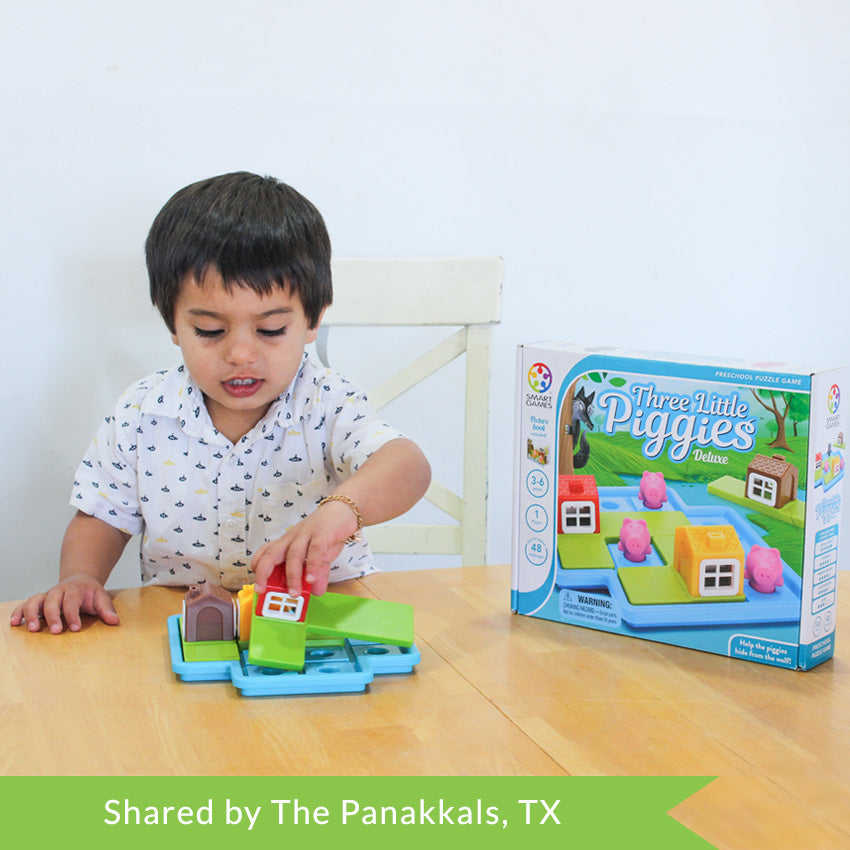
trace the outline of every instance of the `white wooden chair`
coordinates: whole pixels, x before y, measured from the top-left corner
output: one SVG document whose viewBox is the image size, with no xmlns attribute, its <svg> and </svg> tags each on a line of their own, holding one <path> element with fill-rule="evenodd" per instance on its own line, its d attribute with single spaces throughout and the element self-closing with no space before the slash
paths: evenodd
<svg viewBox="0 0 850 850">
<path fill-rule="evenodd" d="M 458 494 L 434 481 L 424 497 L 454 521 L 425 525 L 394 522 L 368 528 L 369 543 L 376 552 L 423 554 L 460 554 L 463 564 L 486 564 L 487 516 L 487 448 L 491 326 L 499 322 L 503 273 L 502 260 L 498 257 L 445 259 L 337 259 L 333 261 L 334 301 L 322 323 L 316 348 L 322 363 L 329 364 L 327 349 L 329 328 L 336 326 L 443 326 L 460 328 L 368 393 L 373 408 L 380 409 L 465 353 L 465 398 L 462 493 Z"/>
</svg>

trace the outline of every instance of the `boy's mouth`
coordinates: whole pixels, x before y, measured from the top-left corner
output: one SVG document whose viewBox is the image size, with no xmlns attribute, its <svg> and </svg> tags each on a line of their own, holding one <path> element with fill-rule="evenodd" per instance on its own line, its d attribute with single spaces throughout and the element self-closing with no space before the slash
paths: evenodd
<svg viewBox="0 0 850 850">
<path fill-rule="evenodd" d="M 240 398 L 249 397 L 259 390 L 263 382 L 261 379 L 244 377 L 238 377 L 222 382 L 222 384 L 226 392 L 231 396 Z"/>
</svg>

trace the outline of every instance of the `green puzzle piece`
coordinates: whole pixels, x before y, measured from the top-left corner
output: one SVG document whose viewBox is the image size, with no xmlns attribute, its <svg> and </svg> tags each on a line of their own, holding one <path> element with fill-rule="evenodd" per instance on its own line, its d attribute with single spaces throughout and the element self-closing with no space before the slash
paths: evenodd
<svg viewBox="0 0 850 850">
<path fill-rule="evenodd" d="M 602 513 L 600 534 L 558 534 L 557 545 L 561 567 L 566 570 L 577 569 L 614 569 L 615 565 L 607 546 L 618 543 L 621 525 L 625 518 L 642 519 L 646 521 L 653 545 L 665 564 L 672 564 L 674 534 L 677 527 L 691 524 L 685 514 L 679 511 L 643 511 L 639 512 L 614 511 Z"/>
<path fill-rule="evenodd" d="M 181 621 L 181 641 L 184 661 L 191 662 L 226 661 L 238 660 L 239 654 L 237 645 L 234 640 L 224 641 L 185 641 L 182 637 L 182 618 Z"/>
<path fill-rule="evenodd" d="M 379 643 L 410 647 L 414 639 L 414 626 L 413 609 L 411 605 L 333 593 L 326 593 L 321 596 L 312 598 L 307 613 L 307 629 L 309 634 L 344 637 Z"/>
<path fill-rule="evenodd" d="M 249 662 L 254 665 L 300 671 L 304 666 L 307 637 L 339 637 L 407 647 L 413 645 L 414 635 L 413 609 L 411 605 L 333 593 L 326 593 L 320 596 L 311 597 L 304 623 L 278 620 L 252 615 L 248 657 Z"/>
<path fill-rule="evenodd" d="M 634 567 L 619 567 L 618 576 L 629 601 L 632 605 L 672 604 L 726 602 L 744 602 L 745 598 L 744 594 L 721 597 L 692 597 L 680 575 L 670 567 L 660 566 L 636 566 Z"/>
<path fill-rule="evenodd" d="M 248 661 L 256 666 L 278 668 L 288 670 L 300 671 L 304 666 L 307 627 L 305 623 L 280 621 L 254 615 L 251 619 L 251 628 L 248 653 Z"/>
<path fill-rule="evenodd" d="M 788 503 L 781 510 L 760 503 L 746 497 L 745 481 L 728 476 L 724 476 L 707 485 L 707 492 L 731 502 L 745 507 L 754 512 L 760 513 L 799 528 L 804 527 L 806 503 L 796 499 Z"/>
<path fill-rule="evenodd" d="M 614 563 L 608 550 L 605 538 L 600 534 L 558 534 L 557 545 L 561 565 L 563 569 L 614 569 Z"/>
<path fill-rule="evenodd" d="M 691 524 L 686 515 L 680 511 L 662 511 L 612 511 L 602 513 L 600 521 L 600 531 L 603 537 L 611 541 L 619 540 L 620 529 L 625 518 L 645 520 L 651 537 L 674 534 L 676 527 Z"/>
</svg>

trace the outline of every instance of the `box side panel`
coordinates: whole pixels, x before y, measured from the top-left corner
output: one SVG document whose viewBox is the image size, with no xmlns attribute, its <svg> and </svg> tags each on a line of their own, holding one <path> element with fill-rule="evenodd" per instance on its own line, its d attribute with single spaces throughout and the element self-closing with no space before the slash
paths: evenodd
<svg viewBox="0 0 850 850">
<path fill-rule="evenodd" d="M 839 563 L 840 524 L 843 504 L 846 426 L 850 423 L 850 390 L 846 368 L 815 374 L 812 379 L 809 425 L 809 450 L 805 547 L 800 632 L 800 668 L 808 669 L 832 657 L 834 651 L 836 618 L 836 593 Z"/>
<path fill-rule="evenodd" d="M 514 521 L 514 537 L 512 573 L 512 608 L 521 613 L 530 613 L 538 603 L 529 600 L 545 593 L 553 568 L 555 518 L 551 508 L 553 495 L 557 491 L 556 444 L 556 394 L 563 362 L 572 360 L 572 354 L 533 346 L 521 347 L 517 363 L 515 440 Z"/>
<path fill-rule="evenodd" d="M 519 451 L 520 441 L 522 406 L 517 404 L 514 417 L 512 493 L 512 516 L 518 516 L 519 504 L 519 480 L 522 463 L 522 457 Z M 517 611 L 517 595 L 519 562 L 517 554 L 519 543 L 520 532 L 518 522 L 512 522 L 511 570 L 511 611 Z M 519 345 L 516 352 L 515 385 L 514 398 L 519 399 L 521 395 L 522 367 L 525 347 Z"/>
</svg>

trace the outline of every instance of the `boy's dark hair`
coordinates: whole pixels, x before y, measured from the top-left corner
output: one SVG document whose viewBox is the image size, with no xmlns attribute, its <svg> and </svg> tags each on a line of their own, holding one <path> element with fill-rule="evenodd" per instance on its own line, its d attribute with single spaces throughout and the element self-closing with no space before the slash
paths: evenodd
<svg viewBox="0 0 850 850">
<path fill-rule="evenodd" d="M 201 284 L 209 268 L 217 269 L 229 291 L 234 285 L 250 288 L 265 296 L 277 286 L 286 288 L 299 297 L 310 327 L 317 326 L 322 310 L 332 302 L 331 251 L 330 241 L 322 216 L 313 204 L 291 187 L 275 179 L 245 172 L 235 172 L 197 182 L 177 191 L 156 216 L 147 238 L 145 247 L 151 298 L 173 334 L 174 330 L 174 305 L 182 284 L 188 274 Z"/>
</svg>

